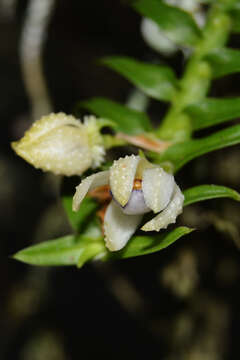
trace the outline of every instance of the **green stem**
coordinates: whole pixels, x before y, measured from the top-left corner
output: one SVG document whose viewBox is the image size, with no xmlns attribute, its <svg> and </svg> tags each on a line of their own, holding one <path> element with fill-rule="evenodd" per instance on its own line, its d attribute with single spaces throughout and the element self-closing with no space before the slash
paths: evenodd
<svg viewBox="0 0 240 360">
<path fill-rule="evenodd" d="M 102 135 L 102 136 L 104 147 L 107 150 L 114 147 L 122 146 L 126 146 L 128 144 L 126 140 L 120 139 L 115 136 L 113 136 L 108 134 L 106 135 Z"/>
<path fill-rule="evenodd" d="M 228 14 L 224 12 L 224 8 L 218 2 L 209 10 L 208 19 L 203 31 L 202 37 L 196 46 L 193 54 L 189 60 L 184 74 L 179 84 L 179 90 L 172 99 L 170 109 L 156 132 L 161 139 L 175 141 L 173 142 L 183 141 L 190 138 L 192 134 L 191 118 L 186 114 L 184 112 L 184 108 L 194 102 L 197 102 L 206 96 L 212 80 L 211 67 L 204 59 L 210 50 L 223 47 L 227 41 L 230 31 L 231 20 Z"/>
</svg>

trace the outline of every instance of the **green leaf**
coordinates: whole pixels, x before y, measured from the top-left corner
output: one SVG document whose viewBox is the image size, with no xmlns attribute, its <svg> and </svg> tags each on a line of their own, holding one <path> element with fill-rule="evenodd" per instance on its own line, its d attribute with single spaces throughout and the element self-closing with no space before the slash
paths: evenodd
<svg viewBox="0 0 240 360">
<path fill-rule="evenodd" d="M 175 93 L 177 81 L 175 76 L 173 72 L 170 68 L 166 66 L 150 64 L 138 61 L 128 57 L 124 57 L 112 56 L 113 57 L 104 58 L 101 62 L 105 65 L 111 68 L 119 73 L 125 77 L 137 87 L 141 90 L 147 95 L 158 100 L 170 100 Z"/>
<path fill-rule="evenodd" d="M 239 3 L 238 3 L 235 8 L 230 11 L 229 12 L 231 16 L 232 24 L 232 29 L 231 29 L 233 33 L 239 33 L 240 31 L 240 10 Z"/>
<path fill-rule="evenodd" d="M 183 44 L 192 46 L 199 40 L 201 33 L 191 15 L 184 11 L 172 6 L 167 5 L 160 0 L 138 0 L 134 2 L 133 7 L 142 15 L 146 17 L 150 18 L 157 23 L 160 28 L 164 31 L 167 37 L 176 43 L 181 45 Z"/>
<path fill-rule="evenodd" d="M 220 6 L 222 11 L 228 12 L 232 10 L 237 11 L 235 10 L 239 9 L 239 0 L 214 0 L 214 1 L 212 0 L 212 3 L 219 3 L 218 6 Z"/>
<path fill-rule="evenodd" d="M 190 205 L 190 204 L 210 199 L 219 198 L 229 198 L 233 199 L 237 201 L 240 201 L 240 195 L 238 192 L 227 187 L 216 185 L 201 185 L 199 186 L 193 187 L 184 191 L 184 195 L 185 199 L 184 202 L 184 206 Z"/>
<path fill-rule="evenodd" d="M 153 129 L 148 118 L 146 114 L 129 108 L 116 102 L 103 98 L 98 97 L 96 98 L 92 98 L 88 100 L 80 102 L 80 106 L 85 108 L 101 117 L 111 119 L 116 125 L 116 130 L 122 132 L 129 134 L 137 134 L 150 131 Z"/>
<path fill-rule="evenodd" d="M 240 31 L 240 4 L 239 0 L 233 0 L 229 1 L 229 0 L 225 2 L 226 4 L 226 8 L 228 11 L 231 17 L 232 27 L 232 32 L 237 33 L 239 33 Z"/>
<path fill-rule="evenodd" d="M 210 98 L 212 99 L 206 99 L 194 104 L 190 105 L 184 110 L 187 114 L 191 116 L 193 129 L 196 130 L 202 129 L 222 123 L 226 121 L 232 120 L 240 116 L 240 98 L 218 99 Z"/>
<path fill-rule="evenodd" d="M 121 259 L 133 257 L 140 256 L 157 252 L 167 247 L 173 243 L 181 237 L 188 234 L 194 230 L 186 227 L 178 227 L 171 231 L 167 231 L 163 233 L 157 235 L 145 236 L 134 236 L 121 251 L 110 253 L 108 257 L 115 259 Z"/>
<path fill-rule="evenodd" d="M 73 235 L 70 235 L 54 240 L 47 241 L 36 245 L 31 246 L 20 251 L 12 257 L 16 259 L 29 264 L 43 266 L 77 265 L 82 266 L 85 262 L 99 254 L 105 254 L 106 250 L 103 242 L 100 238 L 99 241 L 93 241 L 92 239 L 81 237 L 76 237 Z"/>
<path fill-rule="evenodd" d="M 68 217 L 70 223 L 75 231 L 78 233 L 82 232 L 83 229 L 91 216 L 95 213 L 98 206 L 97 202 L 92 198 L 88 197 L 85 197 L 81 204 L 81 209 L 77 212 L 73 212 L 72 209 L 72 196 L 63 196 L 62 199 L 63 205 Z"/>
<path fill-rule="evenodd" d="M 215 133 L 207 137 L 200 139 L 192 140 L 181 143 L 174 144 L 170 147 L 162 154 L 151 153 L 149 154 L 155 162 L 159 164 L 167 162 L 171 163 L 175 172 L 191 160 L 202 155 L 218 149 L 234 145 L 240 143 L 240 125 L 236 125 Z"/>
<path fill-rule="evenodd" d="M 212 68 L 212 72 L 214 77 L 219 77 L 238 72 L 240 71 L 240 51 L 238 50 L 231 49 L 225 48 L 219 48 L 221 49 L 216 49 L 212 51 L 206 56 L 206 60 L 211 64 Z"/>
</svg>

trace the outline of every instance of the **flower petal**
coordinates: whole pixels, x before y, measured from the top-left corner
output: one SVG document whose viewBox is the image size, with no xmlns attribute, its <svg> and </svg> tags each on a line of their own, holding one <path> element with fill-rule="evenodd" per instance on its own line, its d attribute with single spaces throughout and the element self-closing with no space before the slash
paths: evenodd
<svg viewBox="0 0 240 360">
<path fill-rule="evenodd" d="M 175 181 L 173 176 L 164 171 L 161 167 L 157 167 L 151 168 L 146 169 L 143 173 L 142 188 L 144 196 L 145 201 L 148 207 L 156 213 L 162 210 L 166 207 L 170 200 L 172 196 L 174 188 Z"/>
<path fill-rule="evenodd" d="M 25 132 L 24 136 L 21 140 L 22 144 L 24 142 L 28 143 L 34 141 L 45 134 L 52 130 L 65 125 L 75 126 L 76 127 L 83 128 L 83 126 L 81 122 L 74 117 L 70 115 L 66 115 L 65 113 L 61 112 L 59 113 L 52 113 L 48 115 L 41 117 L 41 119 L 37 121 L 35 121 L 29 130 Z"/>
<path fill-rule="evenodd" d="M 141 230 L 146 231 L 158 231 L 163 228 L 166 228 L 169 224 L 174 223 L 175 223 L 177 217 L 182 211 L 183 206 L 184 196 L 181 191 L 177 185 L 175 185 L 173 198 L 172 199 L 167 207 L 159 214 L 151 220 L 144 225 L 141 229 Z"/>
<path fill-rule="evenodd" d="M 121 207 L 113 199 L 107 209 L 104 220 L 104 226 L 105 240 L 107 248 L 111 251 L 116 251 L 122 249 L 136 230 L 142 219 L 142 215 L 132 215 L 130 216 L 123 213 Z"/>
<path fill-rule="evenodd" d="M 90 190 L 92 190 L 97 187 L 108 184 L 109 182 L 109 171 L 102 171 L 100 172 L 87 177 L 76 187 L 76 191 L 73 198 L 73 211 L 78 211 L 78 210 L 83 199 Z"/>
<path fill-rule="evenodd" d="M 132 155 L 121 158 L 114 162 L 110 170 L 110 185 L 112 193 L 116 201 L 122 206 L 126 205 L 130 197 L 132 191 L 135 175 L 140 158 L 139 156 Z"/>
</svg>

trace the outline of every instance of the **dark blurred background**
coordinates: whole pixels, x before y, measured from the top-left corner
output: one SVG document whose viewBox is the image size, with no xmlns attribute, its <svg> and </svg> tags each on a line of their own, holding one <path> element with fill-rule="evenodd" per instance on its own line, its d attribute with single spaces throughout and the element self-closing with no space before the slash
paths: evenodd
<svg viewBox="0 0 240 360">
<path fill-rule="evenodd" d="M 29 15 L 30 1 L 20 0 L 0 0 L 0 116 L 1 120 L 0 187 L 1 240 L 0 247 L 0 360 L 58 360 L 93 359 L 97 356 L 116 359 L 145 357 L 149 359 L 182 360 L 209 360 L 236 359 L 240 358 L 239 341 L 240 304 L 239 204 L 229 200 L 216 200 L 187 207 L 179 222 L 199 229 L 165 250 L 153 255 L 105 264 L 88 264 L 80 270 L 73 268 L 48 268 L 32 267 L 10 259 L 11 254 L 33 243 L 46 240 L 68 233 L 70 229 L 58 198 L 59 179 L 35 169 L 14 154 L 10 147 L 10 141 L 20 138 L 31 123 L 37 108 L 41 83 L 36 75 L 34 100 L 29 93 L 26 76 L 34 77 L 36 68 L 24 65 L 23 36 L 23 29 L 38 21 Z M 159 59 L 173 66 L 179 76 L 185 63 L 180 51 L 170 58 L 162 57 L 149 48 L 142 40 L 139 28 L 141 19 L 127 4 L 127 0 L 77 1 L 57 0 L 49 8 L 41 51 L 43 73 L 48 94 L 42 107 L 73 114 L 77 101 L 93 96 L 105 96 L 125 103 L 132 86 L 119 76 L 104 68 L 97 65 L 97 59 L 105 55 L 116 54 L 133 56 L 142 60 L 155 61 Z M 205 183 L 223 184 L 240 190 L 240 147 L 234 147 L 205 156 L 190 163 L 179 174 L 177 179 L 182 188 Z M 215 96 L 239 96 L 239 74 L 215 81 L 210 93 Z M 166 105 L 152 101 L 149 108 L 150 117 L 157 120 L 166 110 Z M 233 47 L 240 47 L 240 37 L 232 36 L 229 43 Z"/>
</svg>

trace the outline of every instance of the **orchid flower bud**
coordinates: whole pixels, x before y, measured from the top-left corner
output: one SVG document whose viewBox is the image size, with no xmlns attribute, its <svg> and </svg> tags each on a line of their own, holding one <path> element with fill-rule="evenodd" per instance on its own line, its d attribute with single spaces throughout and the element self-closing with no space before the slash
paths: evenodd
<svg viewBox="0 0 240 360">
<path fill-rule="evenodd" d="M 182 212 L 184 197 L 181 191 L 175 182 L 173 175 L 167 173 L 159 166 L 152 164 L 145 159 L 138 156 L 132 155 L 121 158 L 114 162 L 109 171 L 103 171 L 85 178 L 76 189 L 76 192 L 73 199 L 73 210 L 77 212 L 83 199 L 89 191 L 107 185 L 112 196 L 112 200 L 107 208 L 104 219 L 104 234 L 106 245 L 110 251 L 114 251 L 122 249 L 129 240 L 141 222 L 144 213 L 153 212 L 158 214 L 140 228 L 144 231 L 158 231 L 175 222 L 178 215 Z"/>
<path fill-rule="evenodd" d="M 45 171 L 50 171 L 56 174 L 71 176 L 72 175 L 80 175 L 90 167 L 94 168 L 100 165 L 104 158 L 105 153 L 97 121 L 94 116 L 89 116 L 84 118 L 84 124 L 72 116 L 61 113 L 53 113 L 43 117 L 34 123 L 30 129 L 26 132 L 23 138 L 16 142 L 12 142 L 12 146 L 16 153 L 32 165 Z"/>
</svg>

